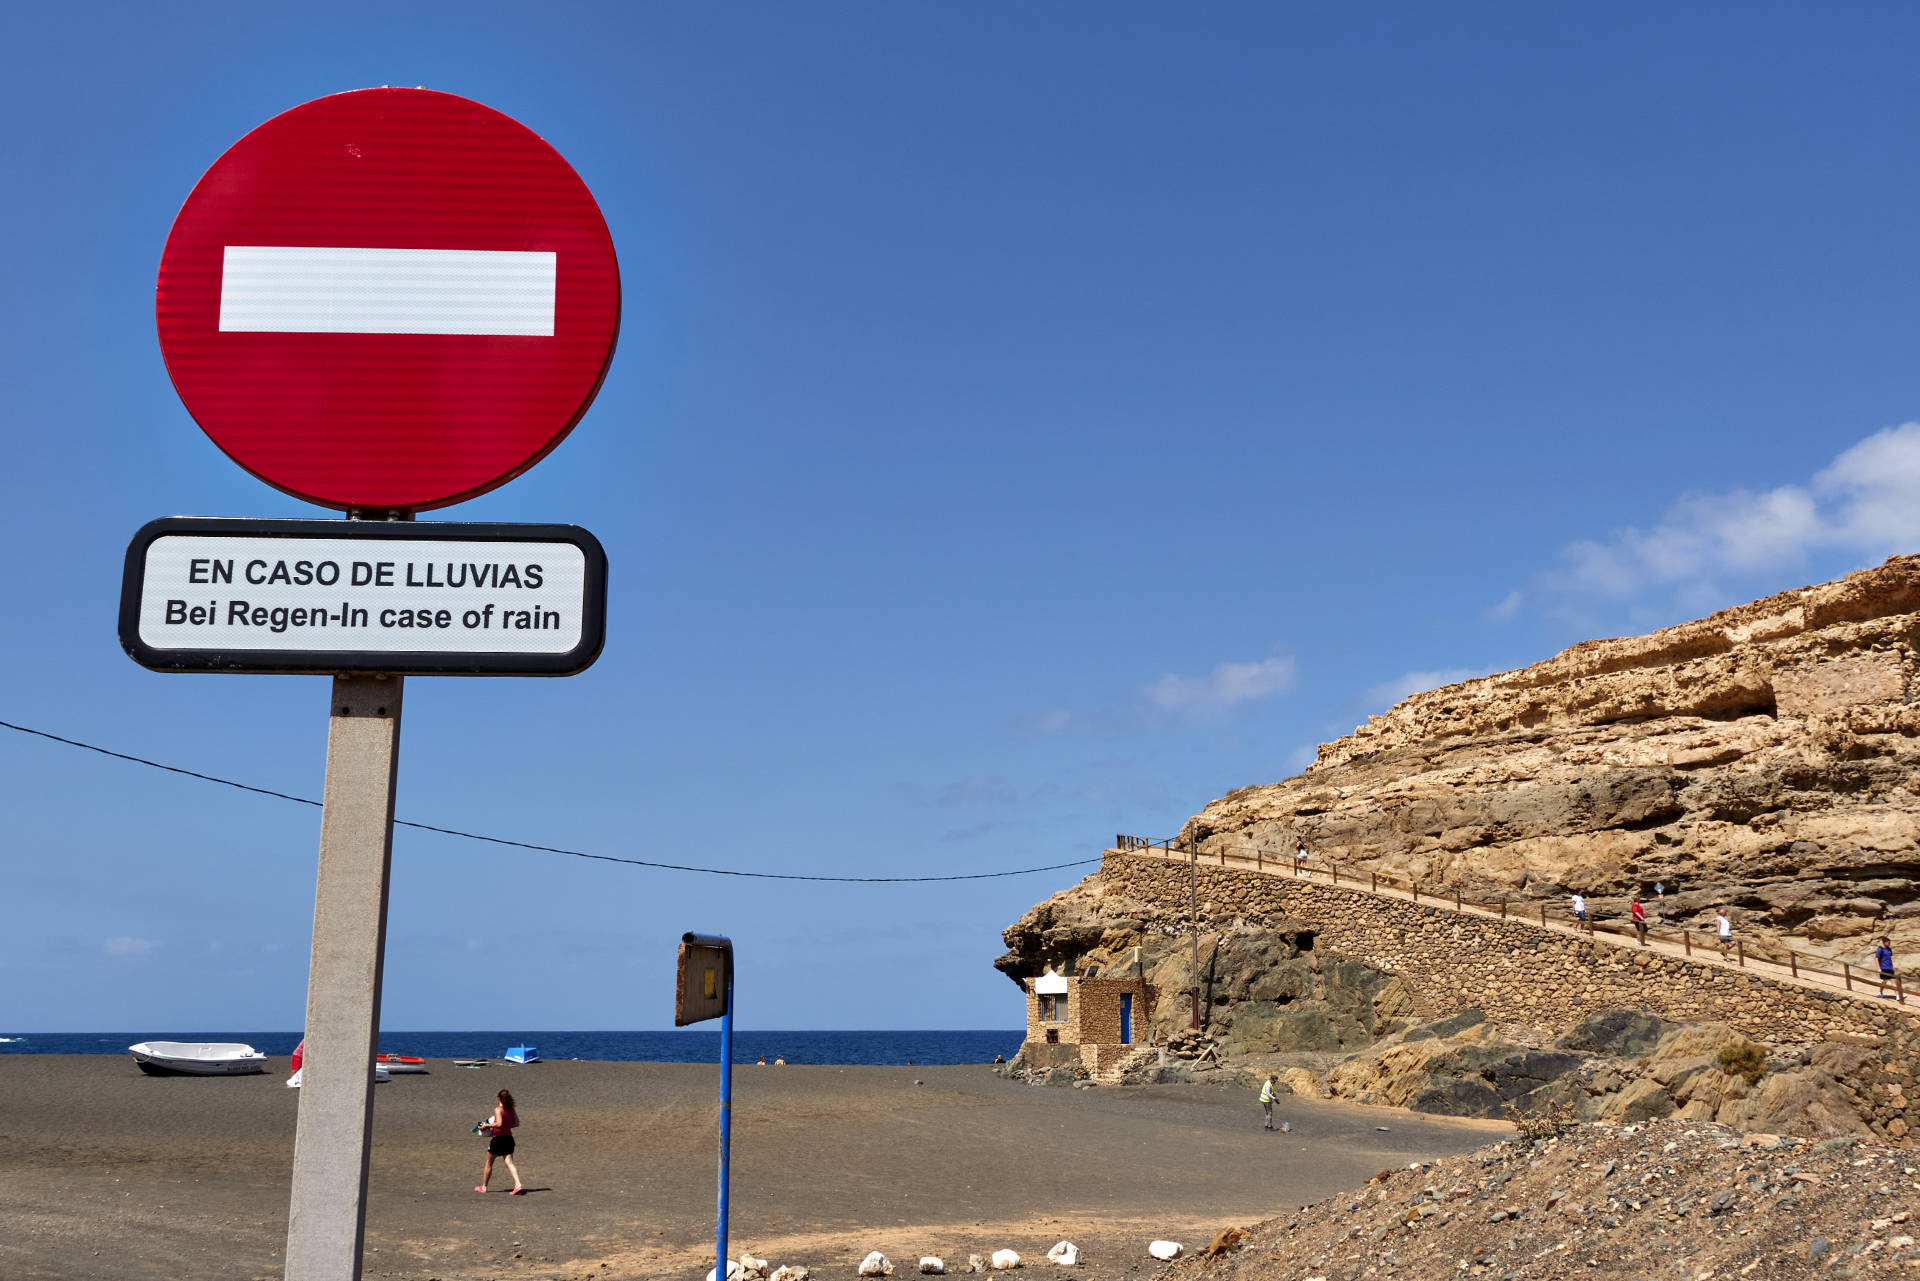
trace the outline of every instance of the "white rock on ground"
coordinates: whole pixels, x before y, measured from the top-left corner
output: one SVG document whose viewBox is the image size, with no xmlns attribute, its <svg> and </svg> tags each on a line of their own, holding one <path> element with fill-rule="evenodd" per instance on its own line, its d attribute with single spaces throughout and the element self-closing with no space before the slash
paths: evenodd
<svg viewBox="0 0 1920 1281">
<path fill-rule="evenodd" d="M 728 1261 L 726 1274 L 729 1281 L 747 1281 L 745 1271 L 739 1263 L 732 1261 Z M 717 1269 L 710 1269 L 707 1275 L 707 1281 L 716 1281 Z"/>
<path fill-rule="evenodd" d="M 968 1260 L 968 1271 L 978 1273 L 987 1271 L 989 1266 L 987 1260 L 978 1254 L 970 1254 Z"/>
<path fill-rule="evenodd" d="M 1021 1266 L 1021 1256 L 1016 1252 L 1010 1249 L 1002 1249 L 994 1252 L 991 1258 L 991 1267 L 996 1270 L 1010 1270 Z"/>
<path fill-rule="evenodd" d="M 937 1275 L 944 1274 L 946 1270 L 943 1259 L 933 1256 L 923 1256 L 919 1262 L 919 1270 L 921 1274 L 930 1275 Z"/>
<path fill-rule="evenodd" d="M 1047 1258 L 1054 1263 L 1061 1266 L 1073 1266 L 1077 1264 L 1078 1258 L 1077 1247 L 1070 1242 L 1063 1240 L 1047 1251 Z"/>
<path fill-rule="evenodd" d="M 872 1251 L 861 1263 L 858 1270 L 860 1277 L 892 1275 L 893 1265 L 880 1251 Z"/>
<path fill-rule="evenodd" d="M 743 1253 L 738 1261 L 745 1277 L 750 1281 L 756 1281 L 767 1276 L 768 1263 L 766 1259 L 756 1258 L 749 1253 Z"/>
<path fill-rule="evenodd" d="M 1148 1245 L 1149 1254 L 1162 1261 L 1175 1259 L 1183 1253 L 1183 1246 L 1179 1243 L 1167 1240 L 1155 1240 Z"/>
<path fill-rule="evenodd" d="M 804 1266 L 797 1266 L 783 1265 L 772 1272 L 768 1281 L 808 1281 L 810 1270 Z"/>
</svg>

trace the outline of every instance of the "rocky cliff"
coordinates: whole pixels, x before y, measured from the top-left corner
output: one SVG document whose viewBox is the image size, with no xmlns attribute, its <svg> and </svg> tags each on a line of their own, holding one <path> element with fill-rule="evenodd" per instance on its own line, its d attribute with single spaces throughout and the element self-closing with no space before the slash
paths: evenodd
<svg viewBox="0 0 1920 1281">
<path fill-rule="evenodd" d="M 1638 638 L 1587 641 L 1530 667 L 1420 693 L 1320 749 L 1315 763 L 1293 779 L 1237 791 L 1205 807 L 1186 827 L 1204 849 L 1257 847 L 1283 859 L 1301 837 L 1317 857 L 1483 893 L 1545 898 L 1582 890 L 1602 914 L 1624 915 L 1628 893 L 1665 883 L 1666 899 L 1647 904 L 1668 922 L 1704 924 L 1725 903 L 1745 936 L 1772 935 L 1800 950 L 1858 961 L 1882 932 L 1908 957 L 1920 950 L 1920 557 L 1906 556 L 1833 582 L 1784 593 Z"/>
<path fill-rule="evenodd" d="M 1743 938 L 1770 935 L 1798 950 L 1860 961 L 1883 932 L 1911 969 L 1920 942 L 1920 557 L 1895 557 L 1881 566 L 1636 638 L 1585 642 L 1537 665 L 1416 695 L 1325 747 L 1301 776 L 1228 794 L 1189 820 L 1182 834 L 1204 852 L 1264 850 L 1282 868 L 1303 838 L 1316 862 L 1392 873 L 1483 898 L 1554 899 L 1579 889 L 1600 916 L 1625 916 L 1628 894 L 1665 883 L 1666 897 L 1645 899 L 1655 920 L 1703 927 L 1726 904 Z M 1161 1042 L 1190 1022 L 1196 935 L 1202 1023 L 1230 1060 L 1312 1051 L 1352 1056 L 1325 1073 L 1295 1069 L 1301 1091 L 1481 1115 L 1513 1102 L 1520 1084 L 1595 1116 L 1658 1115 L 1664 1109 L 1746 1125 L 1801 1114 L 1818 1131 L 1860 1127 L 1897 1139 L 1906 1134 L 1898 1082 L 1863 1084 L 1859 1028 L 1822 1047 L 1820 1034 L 1773 1037 L 1774 1010 L 1757 1017 L 1719 977 L 1689 982 L 1684 1020 L 1724 1019 L 1767 1041 L 1806 1043 L 1754 1096 L 1697 1065 L 1695 1041 L 1727 1027 L 1682 1023 L 1666 1059 L 1564 1045 L 1532 1006 L 1438 1041 L 1411 1033 L 1423 1006 L 1466 1007 L 1506 991 L 1467 975 L 1473 964 L 1525 963 L 1530 949 L 1588 947 L 1569 939 L 1493 939 L 1507 925 L 1474 924 L 1474 943 L 1443 915 L 1307 880 L 1201 865 L 1191 934 L 1185 872 L 1161 861 L 1114 855 L 1102 872 L 1038 905 L 1007 930 L 999 968 L 1017 981 L 1048 968 L 1079 974 L 1138 964 L 1159 996 L 1147 1022 Z M 1579 977 L 1552 987 L 1575 1006 L 1622 999 L 1603 972 L 1660 958 L 1597 953 L 1584 961 L 1555 953 L 1550 972 Z M 1920 1072 L 1920 1046 L 1901 1043 L 1870 1056 L 1890 1073 Z"/>
</svg>

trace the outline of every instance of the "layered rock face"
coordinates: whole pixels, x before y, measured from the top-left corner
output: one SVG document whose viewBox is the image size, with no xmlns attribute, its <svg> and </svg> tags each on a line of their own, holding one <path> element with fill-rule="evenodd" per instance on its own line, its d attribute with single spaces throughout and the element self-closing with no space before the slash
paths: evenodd
<svg viewBox="0 0 1920 1281">
<path fill-rule="evenodd" d="M 1316 762 L 1294 779 L 1235 792 L 1205 807 L 1186 827 L 1203 849 L 1260 847 L 1283 862 L 1302 837 L 1316 856 L 1485 895 L 1541 898 L 1582 891 L 1601 914 L 1625 915 L 1628 893 L 1641 890 L 1655 919 L 1703 925 L 1725 903 L 1745 936 L 1770 935 L 1801 951 L 1860 961 L 1883 932 L 1906 958 L 1920 951 L 1920 558 L 1908 555 L 1831 583 L 1792 591 L 1641 637 L 1585 642 L 1534 666 L 1418 694 L 1320 750 Z M 1663 901 L 1650 896 L 1656 881 L 1668 887 Z"/>
<path fill-rule="evenodd" d="M 1305 923 L 1280 916 L 1215 918 L 1203 911 L 1197 923 L 1202 1025 L 1231 1053 L 1355 1049 L 1414 1023 L 1413 1003 L 1400 980 L 1356 961 L 1326 956 L 1314 950 L 1315 931 Z M 1195 943 L 1186 916 L 1123 895 L 1097 875 L 1035 907 L 1003 933 L 1009 950 L 995 965 L 1017 982 L 1050 968 L 1063 973 L 1116 973 L 1137 961 L 1156 996 L 1144 1019 L 1152 1041 L 1160 1042 L 1191 1025 Z"/>
<path fill-rule="evenodd" d="M 1439 1114 L 1495 1118 L 1565 1105 L 1580 1119 L 1631 1122 L 1666 1116 L 1814 1137 L 1848 1133 L 1902 1139 L 1909 1133 L 1904 1118 L 1876 1110 L 1871 1084 L 1880 1076 L 1881 1054 L 1876 1048 L 1831 1042 L 1755 1055 L 1750 1079 L 1720 1063 L 1719 1050 L 1746 1045 L 1748 1038 L 1722 1023 L 1673 1023 L 1643 1012 L 1618 1009 L 1600 1012 L 1545 1046 L 1514 1039 L 1471 1011 L 1442 1023 L 1413 1029 L 1393 1041 L 1349 1057 L 1320 1076 L 1296 1067 L 1286 1072 L 1286 1083 L 1297 1093 Z"/>
</svg>

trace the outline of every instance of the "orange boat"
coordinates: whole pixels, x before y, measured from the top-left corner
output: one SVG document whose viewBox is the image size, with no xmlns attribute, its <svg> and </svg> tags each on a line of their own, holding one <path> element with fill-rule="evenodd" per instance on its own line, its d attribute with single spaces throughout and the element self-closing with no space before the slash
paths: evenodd
<svg viewBox="0 0 1920 1281">
<path fill-rule="evenodd" d="M 376 1054 L 375 1064 L 386 1067 L 390 1073 L 426 1073 L 424 1057 L 390 1054 Z"/>
</svg>

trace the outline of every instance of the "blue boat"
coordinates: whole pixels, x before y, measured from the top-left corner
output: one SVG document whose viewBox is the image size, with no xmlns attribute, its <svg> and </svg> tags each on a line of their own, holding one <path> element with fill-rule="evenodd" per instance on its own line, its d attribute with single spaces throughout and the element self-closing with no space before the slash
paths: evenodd
<svg viewBox="0 0 1920 1281">
<path fill-rule="evenodd" d="M 509 1047 L 505 1053 L 505 1058 L 507 1062 L 524 1065 L 541 1061 L 536 1047 L 528 1045 Z"/>
</svg>

